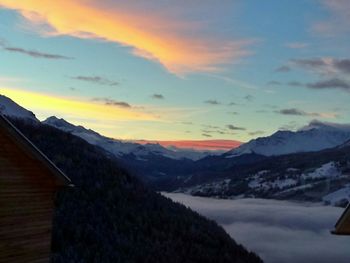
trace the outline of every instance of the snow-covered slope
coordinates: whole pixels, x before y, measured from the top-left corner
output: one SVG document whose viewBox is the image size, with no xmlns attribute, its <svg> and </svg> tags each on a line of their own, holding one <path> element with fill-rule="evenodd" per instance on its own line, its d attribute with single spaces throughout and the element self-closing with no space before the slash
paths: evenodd
<svg viewBox="0 0 350 263">
<path fill-rule="evenodd" d="M 63 119 L 59 119 L 53 116 L 46 119 L 43 123 L 73 134 L 80 137 L 85 140 L 91 144 L 99 146 L 117 156 L 121 156 L 131 154 L 135 155 L 139 160 L 145 160 L 145 161 L 153 155 L 163 156 L 168 158 L 177 159 L 182 159 L 186 158 L 188 159 L 197 160 L 202 158 L 208 155 L 208 153 L 187 150 L 183 151 L 180 150 L 176 151 L 168 149 L 156 143 L 142 145 L 137 143 L 119 140 L 114 139 L 103 136 L 93 130 L 87 129 L 81 126 L 76 126 L 68 122 Z"/>
<path fill-rule="evenodd" d="M 25 109 L 6 96 L 0 95 L 0 114 L 14 118 L 18 118 L 25 119 L 37 122 L 39 121 L 32 112 L 29 111 Z"/>
<path fill-rule="evenodd" d="M 227 158 L 232 158 L 244 154 L 254 153 L 266 156 L 274 156 L 293 153 L 315 151 L 319 151 L 325 149 L 332 148 L 342 144 L 350 139 L 350 125 L 345 125 L 328 123 L 324 123 L 317 121 L 312 121 L 311 123 L 298 131 L 295 132 L 291 131 L 279 131 L 267 137 L 258 138 L 250 141 L 248 143 L 244 144 L 237 148 L 228 152 L 224 156 Z"/>
</svg>

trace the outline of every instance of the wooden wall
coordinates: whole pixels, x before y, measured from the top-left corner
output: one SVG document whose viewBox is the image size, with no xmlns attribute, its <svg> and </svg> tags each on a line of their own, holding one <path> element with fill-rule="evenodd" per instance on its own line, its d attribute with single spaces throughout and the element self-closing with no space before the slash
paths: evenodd
<svg viewBox="0 0 350 263">
<path fill-rule="evenodd" d="M 0 263 L 33 263 L 50 262 L 51 236 L 51 232 L 53 212 L 53 198 L 57 188 L 54 177 L 43 165 L 20 148 L 5 132 L 0 129 Z"/>
</svg>

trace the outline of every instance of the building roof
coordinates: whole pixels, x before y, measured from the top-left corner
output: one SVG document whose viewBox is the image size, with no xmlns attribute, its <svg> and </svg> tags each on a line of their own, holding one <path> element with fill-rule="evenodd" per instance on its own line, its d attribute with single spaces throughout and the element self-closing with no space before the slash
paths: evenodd
<svg viewBox="0 0 350 263">
<path fill-rule="evenodd" d="M 9 136 L 14 139 L 14 142 L 23 150 L 36 159 L 55 176 L 60 184 L 65 185 L 71 185 L 71 180 L 44 154 L 27 138 L 23 134 L 23 133 L 16 128 L 4 115 L 0 114 L 0 129 L 6 133 Z"/>
<path fill-rule="evenodd" d="M 350 235 L 350 204 L 349 204 L 339 219 L 335 226 L 335 228 L 332 232 L 333 234 L 340 235 Z"/>
</svg>

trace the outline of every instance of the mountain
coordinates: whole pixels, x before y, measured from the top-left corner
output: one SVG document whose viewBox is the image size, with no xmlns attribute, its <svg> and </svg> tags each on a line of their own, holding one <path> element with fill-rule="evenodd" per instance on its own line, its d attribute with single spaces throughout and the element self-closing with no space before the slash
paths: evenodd
<svg viewBox="0 0 350 263">
<path fill-rule="evenodd" d="M 52 245 L 52 263 L 79 262 L 102 262 L 106 263 L 115 262 L 173 263 L 182 262 L 187 263 L 198 262 L 209 263 L 213 262 L 224 263 L 234 262 L 251 263 L 259 263 L 263 262 L 254 254 L 250 252 L 230 238 L 228 234 L 214 222 L 203 217 L 182 205 L 175 203 L 159 194 L 148 189 L 134 177 L 120 167 L 119 163 L 101 148 L 90 144 L 81 138 L 48 125 L 40 124 L 35 125 L 15 118 L 12 122 L 43 152 L 63 171 L 71 178 L 74 187 L 62 189 L 56 197 L 55 203 L 57 208 L 54 217 Z"/>
<path fill-rule="evenodd" d="M 6 96 L 0 95 L 0 114 L 14 118 L 19 118 L 28 120 L 36 122 L 40 122 L 39 121 L 32 112 L 29 111 L 22 107 Z"/>
<path fill-rule="evenodd" d="M 298 153 L 276 156 L 265 157 L 250 163 L 244 163 L 240 162 L 235 165 L 223 167 L 220 169 L 210 171 L 210 173 L 199 173 L 190 175 L 182 186 L 176 191 L 185 192 L 194 195 L 225 198 L 240 198 L 249 197 L 304 201 L 322 202 L 333 205 L 340 206 L 345 206 L 350 200 L 350 144 L 315 152 Z M 238 158 L 242 158 L 246 155 L 242 155 L 228 160 L 234 160 Z"/>
<path fill-rule="evenodd" d="M 224 158 L 233 158 L 245 154 L 250 154 L 252 153 L 265 156 L 274 156 L 302 152 L 318 151 L 334 147 L 340 145 L 350 139 L 350 125 L 345 125 L 329 123 L 323 123 L 319 121 L 313 121 L 308 125 L 296 132 L 290 131 L 278 131 L 270 136 L 258 138 L 250 141 L 224 154 Z"/>
<path fill-rule="evenodd" d="M 346 147 L 350 146 L 350 140 L 347 141 L 343 144 L 339 146 L 340 148 L 345 147 Z"/>
<path fill-rule="evenodd" d="M 45 120 L 43 123 L 73 134 L 82 138 L 93 145 L 97 145 L 118 157 L 131 154 L 135 155 L 138 159 L 142 161 L 146 161 L 150 158 L 154 156 L 161 156 L 177 160 L 185 159 L 196 160 L 200 159 L 208 155 L 210 153 L 201 151 L 179 150 L 181 149 L 172 150 L 164 147 L 157 143 L 140 144 L 132 142 L 123 141 L 106 137 L 101 135 L 93 130 L 84 128 L 83 126 L 76 126 L 62 119 L 52 116 Z"/>
</svg>

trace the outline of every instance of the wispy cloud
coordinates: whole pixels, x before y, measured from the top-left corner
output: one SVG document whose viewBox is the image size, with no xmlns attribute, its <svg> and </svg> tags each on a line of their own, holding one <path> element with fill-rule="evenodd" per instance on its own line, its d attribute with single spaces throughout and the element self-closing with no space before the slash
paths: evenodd
<svg viewBox="0 0 350 263">
<path fill-rule="evenodd" d="M 309 46 L 309 44 L 308 43 L 300 42 L 292 42 L 290 43 L 286 43 L 285 46 L 292 49 L 303 49 Z"/>
<path fill-rule="evenodd" d="M 252 95 L 247 95 L 243 98 L 248 101 L 253 101 L 254 100 L 254 96 Z"/>
<path fill-rule="evenodd" d="M 329 17 L 322 21 L 315 22 L 312 26 L 312 30 L 322 36 L 329 37 L 336 35 L 346 35 L 350 30 L 350 19 L 349 21 L 350 13 L 350 2 L 347 0 L 321 0 L 317 2 L 319 2 L 324 6 L 329 13 Z"/>
<path fill-rule="evenodd" d="M 209 28 L 210 21 L 196 22 L 196 13 L 203 9 L 211 10 L 215 8 L 223 14 L 234 5 L 228 1 L 219 5 L 207 3 L 199 6 L 197 5 L 190 9 L 185 5 L 174 6 L 170 1 L 159 10 L 159 2 L 153 1 L 141 2 L 114 0 L 99 1 L 71 0 L 52 1 L 46 0 L 15 1 L 10 0 L 0 0 L 1 7 L 18 11 L 22 16 L 34 25 L 38 32 L 49 36 L 68 35 L 81 38 L 100 39 L 131 47 L 134 55 L 146 58 L 160 63 L 170 72 L 181 75 L 193 72 L 217 72 L 223 64 L 234 63 L 251 52 L 246 48 L 256 41 L 249 39 L 232 39 Z"/>
<path fill-rule="evenodd" d="M 60 59 L 74 59 L 71 57 L 65 56 L 63 55 L 48 53 L 40 51 L 27 49 L 21 48 L 22 47 L 9 46 L 4 42 L 6 41 L 0 41 L 0 47 L 5 51 L 9 52 L 22 54 L 34 58 L 53 59 L 51 60 Z"/>
<path fill-rule="evenodd" d="M 275 80 L 267 82 L 267 85 L 272 86 L 276 86 L 281 85 L 281 82 L 277 81 L 273 81 Z"/>
<path fill-rule="evenodd" d="M 334 79 L 329 79 L 315 82 L 311 83 L 309 83 L 306 85 L 308 88 L 321 90 L 322 89 L 337 89 L 344 90 L 350 92 L 350 82 L 343 79 L 333 78 Z"/>
<path fill-rule="evenodd" d="M 287 83 L 288 86 L 297 87 L 305 86 L 302 84 L 304 83 L 302 83 L 298 81 L 291 81 Z"/>
<path fill-rule="evenodd" d="M 329 57 L 322 57 L 320 58 L 296 59 L 290 60 L 296 65 L 302 67 L 307 68 L 314 71 L 319 72 L 323 74 L 349 74 L 350 72 L 350 59 L 348 58 L 341 59 Z"/>
<path fill-rule="evenodd" d="M 151 97 L 154 99 L 164 99 L 164 96 L 161 94 L 153 94 Z"/>
<path fill-rule="evenodd" d="M 260 131 L 253 131 L 248 133 L 249 135 L 254 136 L 266 134 L 264 133 L 266 132 L 262 131 L 258 130 Z"/>
<path fill-rule="evenodd" d="M 274 112 L 284 115 L 301 116 L 317 117 L 328 118 L 336 118 L 338 115 L 335 113 L 322 113 L 312 112 L 308 112 L 295 108 L 291 108 L 287 109 L 282 109 Z"/>
<path fill-rule="evenodd" d="M 115 81 L 99 76 L 75 76 L 70 78 L 72 78 L 73 79 L 88 82 L 101 85 L 111 86 L 115 86 L 119 85 L 119 82 Z"/>
<path fill-rule="evenodd" d="M 105 98 L 93 98 L 92 101 L 101 102 L 102 102 L 106 105 L 111 106 L 115 106 L 123 108 L 132 108 L 132 107 L 129 103 L 122 101 L 118 101 L 113 99 Z"/>
<path fill-rule="evenodd" d="M 204 103 L 212 105 L 219 105 L 222 103 L 216 100 L 210 99 L 211 100 L 204 101 Z"/>
<path fill-rule="evenodd" d="M 278 72 L 283 73 L 291 71 L 291 68 L 288 66 L 284 65 L 282 66 L 281 66 L 275 69 L 275 72 Z"/>
<path fill-rule="evenodd" d="M 226 126 L 228 129 L 233 130 L 239 130 L 243 131 L 247 129 L 246 128 L 240 127 L 230 124 Z"/>
</svg>

